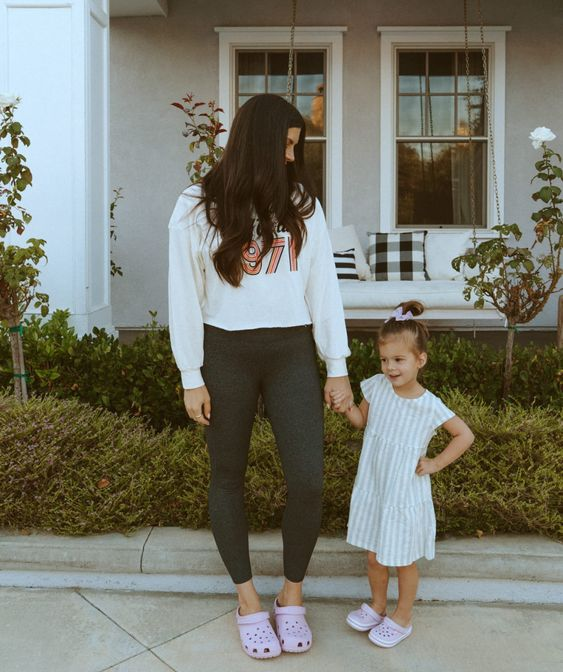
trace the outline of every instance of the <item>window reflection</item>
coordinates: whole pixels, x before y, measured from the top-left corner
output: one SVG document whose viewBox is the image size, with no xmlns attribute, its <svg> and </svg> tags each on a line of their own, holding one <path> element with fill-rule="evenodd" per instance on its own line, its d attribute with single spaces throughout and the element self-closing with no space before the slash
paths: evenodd
<svg viewBox="0 0 563 672">
<path fill-rule="evenodd" d="M 398 57 L 399 61 L 398 74 L 399 72 L 399 93 L 425 93 L 426 89 L 426 56 L 424 52 L 400 52 Z"/>
<path fill-rule="evenodd" d="M 476 227 L 483 227 L 483 197 L 485 182 L 485 143 L 473 141 L 470 146 L 469 142 L 443 143 L 436 142 L 406 143 L 398 143 L 398 224 L 405 226 L 448 225 L 463 227 L 471 227 L 470 180 L 470 161 L 469 152 L 473 151 L 476 204 Z"/>
<path fill-rule="evenodd" d="M 454 93 L 455 89 L 454 68 L 455 70 L 455 55 L 451 52 L 429 52 L 428 58 L 429 91 L 432 93 Z"/>
</svg>

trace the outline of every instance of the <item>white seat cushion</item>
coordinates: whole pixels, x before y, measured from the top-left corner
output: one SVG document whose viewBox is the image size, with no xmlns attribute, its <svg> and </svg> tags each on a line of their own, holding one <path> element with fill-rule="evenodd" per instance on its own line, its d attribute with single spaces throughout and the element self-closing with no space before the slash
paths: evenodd
<svg viewBox="0 0 563 672">
<path fill-rule="evenodd" d="M 418 300 L 424 305 L 425 309 L 437 309 L 444 308 L 469 309 L 473 308 L 472 302 L 465 301 L 463 297 L 464 282 L 451 280 L 421 281 L 360 281 L 348 280 L 339 282 L 343 303 L 345 309 L 356 308 L 368 309 L 372 308 L 383 309 L 392 309 L 400 303 L 409 300 Z M 494 309 L 489 304 L 485 304 L 485 309 Z"/>
</svg>

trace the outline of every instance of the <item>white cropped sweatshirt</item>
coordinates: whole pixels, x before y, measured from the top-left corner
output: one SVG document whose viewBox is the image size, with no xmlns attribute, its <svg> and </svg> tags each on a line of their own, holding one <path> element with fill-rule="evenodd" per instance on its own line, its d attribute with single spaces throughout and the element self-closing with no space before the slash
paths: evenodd
<svg viewBox="0 0 563 672">
<path fill-rule="evenodd" d="M 204 205 L 198 205 L 201 187 L 194 185 L 185 190 L 179 197 L 169 223 L 169 323 L 172 351 L 181 374 L 183 387 L 189 389 L 205 385 L 200 371 L 203 364 L 203 323 L 229 331 L 278 327 L 288 327 L 311 324 L 318 353 L 326 364 L 328 377 L 347 376 L 346 361 L 349 351 L 342 304 L 332 252 L 323 211 L 317 200 L 314 215 L 305 221 L 307 236 L 298 257 L 296 257 L 290 234 L 284 231 L 277 232 L 272 249 L 262 260 L 258 259 L 262 240 L 257 236 L 243 252 L 243 278 L 240 287 L 233 287 L 217 274 L 211 257 L 219 242 L 215 229 L 208 224 Z"/>
</svg>

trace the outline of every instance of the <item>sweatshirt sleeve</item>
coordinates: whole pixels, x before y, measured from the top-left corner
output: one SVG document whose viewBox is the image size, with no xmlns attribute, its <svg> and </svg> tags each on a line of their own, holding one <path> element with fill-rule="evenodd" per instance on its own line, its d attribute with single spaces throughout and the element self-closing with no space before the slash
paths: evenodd
<svg viewBox="0 0 563 672">
<path fill-rule="evenodd" d="M 204 266 L 200 251 L 198 226 L 194 223 L 196 216 L 194 210 L 197 200 L 184 192 L 178 199 L 169 223 L 169 275 L 168 280 L 169 302 L 169 326 L 172 351 L 177 365 L 181 373 L 183 389 L 197 388 L 205 384 L 200 371 L 203 364 L 203 329 L 202 306 L 205 299 Z"/>
<path fill-rule="evenodd" d="M 311 264 L 305 292 L 305 297 L 312 320 L 314 338 L 319 356 L 326 362 L 327 377 L 347 376 L 346 357 L 350 355 L 341 296 L 332 251 L 325 219 L 321 204 L 317 201 L 315 211 L 308 224 L 308 237 L 307 244 L 312 246 L 311 253 Z"/>
</svg>

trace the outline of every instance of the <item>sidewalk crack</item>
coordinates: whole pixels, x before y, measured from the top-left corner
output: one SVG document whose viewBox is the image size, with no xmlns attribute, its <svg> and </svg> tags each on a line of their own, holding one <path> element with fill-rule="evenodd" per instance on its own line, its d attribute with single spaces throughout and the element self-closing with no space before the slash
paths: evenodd
<svg viewBox="0 0 563 672">
<path fill-rule="evenodd" d="M 154 525 L 150 530 L 144 542 L 141 553 L 140 562 L 140 572 L 143 573 L 143 562 L 145 547 L 154 529 Z"/>
<path fill-rule="evenodd" d="M 178 672 L 177 670 L 155 653 L 151 650 L 147 648 L 147 651 L 129 657 L 112 664 L 99 672 L 107 672 L 113 669 L 118 665 L 131 661 L 140 656 L 146 653 L 150 653 L 167 667 L 172 672 Z"/>
<path fill-rule="evenodd" d="M 99 612 L 125 633 L 132 638 L 143 647 L 145 651 L 151 650 L 147 646 L 131 633 L 126 630 L 126 629 L 94 603 L 81 593 L 80 590 L 76 590 L 77 594 L 85 601 Z"/>
<path fill-rule="evenodd" d="M 199 629 L 225 616 L 230 613 L 234 612 L 235 610 L 231 608 L 224 612 L 215 616 L 204 622 L 199 624 L 194 627 L 189 629 L 174 636 L 167 640 L 162 641 L 157 645 L 155 645 L 154 649 L 164 645 L 169 643 L 180 637 L 182 637 Z M 151 652 L 155 652 L 153 648 L 150 648 Z"/>
</svg>

